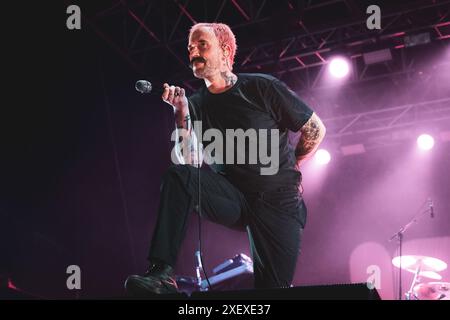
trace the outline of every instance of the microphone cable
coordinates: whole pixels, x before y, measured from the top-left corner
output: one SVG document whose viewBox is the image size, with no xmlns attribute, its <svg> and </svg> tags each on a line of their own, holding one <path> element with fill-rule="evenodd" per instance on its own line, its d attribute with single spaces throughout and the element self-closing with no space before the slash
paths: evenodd
<svg viewBox="0 0 450 320">
<path fill-rule="evenodd" d="M 197 181 L 198 185 L 197 206 L 196 210 L 198 215 L 198 250 L 199 254 L 198 257 L 200 265 L 208 285 L 209 290 L 212 290 L 208 275 L 203 261 L 202 246 L 202 235 L 201 230 L 202 220 L 201 193 L 201 172 L 200 149 L 200 139 L 201 138 L 197 137 Z M 196 118 L 198 119 L 195 110 L 194 106 L 192 106 L 192 109 Z M 201 283 L 199 290 L 202 291 Z M 194 132 L 195 134 L 195 128 L 193 128 Z M 200 131 L 199 134 L 203 134 Z"/>
</svg>

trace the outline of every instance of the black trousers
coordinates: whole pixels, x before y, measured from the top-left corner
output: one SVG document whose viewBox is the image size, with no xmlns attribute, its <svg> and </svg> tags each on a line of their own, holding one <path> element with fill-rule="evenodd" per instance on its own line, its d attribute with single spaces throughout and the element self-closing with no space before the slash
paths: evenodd
<svg viewBox="0 0 450 320">
<path fill-rule="evenodd" d="M 306 208 L 297 186 L 288 186 L 268 192 L 249 192 L 244 194 L 233 185 L 223 175 L 201 168 L 201 201 L 202 217 L 230 228 L 244 231 L 248 233 L 254 266 L 255 288 L 287 287 L 291 285 L 300 248 L 300 242 L 306 216 Z M 175 165 L 170 167 L 164 175 L 161 187 L 161 195 L 158 216 L 150 248 L 149 260 L 159 259 L 172 266 L 176 264 L 178 252 L 185 235 L 187 227 L 188 216 L 194 209 L 197 204 L 198 185 L 197 168 L 187 165 Z"/>
</svg>

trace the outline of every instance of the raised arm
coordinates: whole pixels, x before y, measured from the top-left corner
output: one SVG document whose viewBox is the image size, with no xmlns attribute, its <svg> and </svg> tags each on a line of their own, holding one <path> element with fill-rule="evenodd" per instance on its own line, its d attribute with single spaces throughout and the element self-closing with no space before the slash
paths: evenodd
<svg viewBox="0 0 450 320">
<path fill-rule="evenodd" d="M 192 122 L 190 117 L 187 98 L 185 95 L 185 90 L 182 88 L 174 86 L 169 86 L 166 82 L 164 85 L 164 91 L 162 95 L 163 101 L 169 104 L 174 108 L 174 112 L 176 128 L 172 135 L 172 139 L 175 143 L 175 147 L 172 151 L 171 157 L 173 162 L 180 164 L 198 165 L 197 140 L 195 133 L 192 127 Z M 200 161 L 203 156 L 199 153 Z"/>
</svg>

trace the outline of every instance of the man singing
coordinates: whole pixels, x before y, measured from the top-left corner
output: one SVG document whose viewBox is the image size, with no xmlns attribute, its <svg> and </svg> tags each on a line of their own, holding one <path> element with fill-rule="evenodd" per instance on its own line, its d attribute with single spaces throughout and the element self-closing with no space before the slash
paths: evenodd
<svg viewBox="0 0 450 320">
<path fill-rule="evenodd" d="M 135 296 L 178 292 L 173 273 L 180 247 L 185 235 L 187 218 L 197 205 L 198 193 L 197 164 L 203 160 L 195 155 L 197 151 L 180 153 L 180 145 L 188 141 L 193 148 L 198 144 L 192 125 L 194 121 L 202 121 L 202 130 L 197 136 L 209 129 L 219 130 L 225 137 L 228 130 L 254 130 L 268 133 L 262 136 L 268 141 L 247 141 L 241 155 L 227 145 L 221 153 L 222 159 L 249 159 L 253 143 L 260 145 L 269 141 L 271 153 L 276 152 L 278 157 L 277 170 L 263 174 L 267 161 L 224 161 L 211 165 L 212 170 L 201 169 L 201 217 L 230 228 L 248 232 L 254 266 L 254 288 L 289 287 L 293 279 L 299 251 L 302 232 L 306 222 L 306 208 L 300 190 L 301 177 L 300 164 L 313 154 L 324 137 L 326 129 L 319 117 L 282 82 L 272 76 L 260 74 L 234 74 L 232 70 L 237 47 L 234 34 L 227 25 L 219 23 L 198 23 L 190 29 L 188 48 L 189 57 L 194 76 L 204 80 L 204 86 L 187 99 L 184 88 L 164 84 L 163 100 L 174 108 L 176 126 L 181 138 L 176 141 L 179 164 L 171 166 L 163 177 L 157 223 L 154 232 L 149 254 L 150 267 L 145 275 L 131 275 L 124 284 L 128 293 Z M 302 133 L 296 146 L 291 146 L 288 137 L 289 131 Z M 233 158 L 225 155 L 234 151 Z"/>
</svg>

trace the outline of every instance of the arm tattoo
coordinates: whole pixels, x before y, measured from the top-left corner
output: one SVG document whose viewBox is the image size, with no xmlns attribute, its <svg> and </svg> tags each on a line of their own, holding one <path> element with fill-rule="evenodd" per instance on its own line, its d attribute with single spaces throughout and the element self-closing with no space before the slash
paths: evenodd
<svg viewBox="0 0 450 320">
<path fill-rule="evenodd" d="M 180 114 L 181 115 L 177 116 L 176 123 L 176 128 L 179 129 L 184 129 L 188 131 L 189 132 L 191 128 L 191 118 L 189 113 L 184 116 L 184 117 Z"/>
<path fill-rule="evenodd" d="M 202 158 L 202 154 L 197 154 L 197 141 L 194 130 L 192 130 L 192 126 L 190 114 L 183 115 L 179 114 L 177 118 L 180 119 L 176 121 L 177 125 L 177 130 L 178 138 L 176 142 L 176 150 L 178 162 L 179 160 L 181 164 L 187 164 L 194 165 L 200 163 Z M 201 149 L 201 143 L 200 145 L 200 151 Z"/>
<path fill-rule="evenodd" d="M 189 114 L 187 114 L 184 119 L 184 122 L 186 130 L 190 131 L 191 125 L 191 118 Z"/>
<path fill-rule="evenodd" d="M 302 133 L 298 144 L 295 151 L 295 154 L 298 159 L 303 159 L 307 155 L 313 151 L 315 147 L 319 144 L 322 138 L 321 135 L 321 128 L 319 123 L 316 119 L 312 118 L 302 127 L 301 132 Z"/>
</svg>

